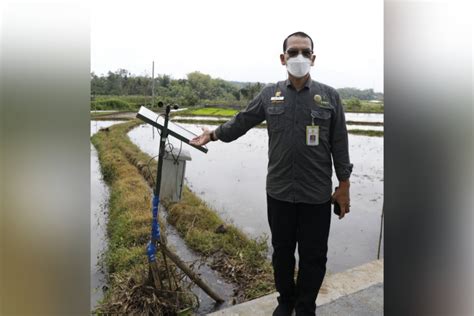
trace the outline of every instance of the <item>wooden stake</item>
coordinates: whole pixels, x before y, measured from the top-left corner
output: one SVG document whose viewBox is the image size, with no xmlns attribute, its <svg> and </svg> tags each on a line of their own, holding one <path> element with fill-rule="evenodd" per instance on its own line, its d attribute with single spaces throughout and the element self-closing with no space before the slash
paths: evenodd
<svg viewBox="0 0 474 316">
<path fill-rule="evenodd" d="M 160 289 L 163 288 L 163 284 L 162 281 L 159 276 L 159 271 L 158 266 L 156 261 L 149 263 L 149 267 L 151 271 L 153 281 L 156 289 Z"/>
<path fill-rule="evenodd" d="M 174 262 L 187 276 L 205 292 L 213 299 L 217 302 L 221 303 L 225 301 L 216 293 L 196 274 L 175 254 L 167 248 L 166 244 L 161 244 L 160 246 L 164 254 Z"/>
</svg>

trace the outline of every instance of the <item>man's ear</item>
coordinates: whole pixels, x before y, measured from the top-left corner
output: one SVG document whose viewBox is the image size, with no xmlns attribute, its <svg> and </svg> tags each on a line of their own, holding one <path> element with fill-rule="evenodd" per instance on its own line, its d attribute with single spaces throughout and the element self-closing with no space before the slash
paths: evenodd
<svg viewBox="0 0 474 316">
<path fill-rule="evenodd" d="M 312 57 L 312 61 L 311 66 L 314 66 L 315 61 L 316 57 L 316 55 L 313 55 Z"/>
<path fill-rule="evenodd" d="M 282 65 L 286 65 L 285 59 L 285 55 L 284 54 L 280 54 L 280 60 Z"/>
</svg>

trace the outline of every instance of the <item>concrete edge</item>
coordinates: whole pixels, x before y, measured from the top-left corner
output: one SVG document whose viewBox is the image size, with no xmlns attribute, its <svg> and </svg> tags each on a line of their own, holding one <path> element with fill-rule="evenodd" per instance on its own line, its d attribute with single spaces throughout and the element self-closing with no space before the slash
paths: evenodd
<svg viewBox="0 0 474 316">
<path fill-rule="evenodd" d="M 383 283 L 383 259 L 373 261 L 363 265 L 338 273 L 326 276 L 321 287 L 316 303 L 319 306 L 329 303 L 339 298 L 362 290 L 376 284 Z M 276 306 L 278 293 L 272 293 L 272 294 L 218 311 L 208 314 L 210 316 L 232 316 L 255 315 L 269 315 Z"/>
</svg>

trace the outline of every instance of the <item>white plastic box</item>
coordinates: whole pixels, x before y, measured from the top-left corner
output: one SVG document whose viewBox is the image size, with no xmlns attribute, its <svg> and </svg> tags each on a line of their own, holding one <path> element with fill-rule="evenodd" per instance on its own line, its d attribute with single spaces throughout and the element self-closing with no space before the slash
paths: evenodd
<svg viewBox="0 0 474 316">
<path fill-rule="evenodd" d="M 189 151 L 182 149 L 180 152 L 179 148 L 173 148 L 171 153 L 167 152 L 165 153 L 163 162 L 162 179 L 161 187 L 160 192 L 160 199 L 166 199 L 170 201 L 177 202 L 181 199 L 182 191 L 184 183 L 184 179 L 186 167 L 186 161 L 190 161 L 191 157 Z"/>
</svg>

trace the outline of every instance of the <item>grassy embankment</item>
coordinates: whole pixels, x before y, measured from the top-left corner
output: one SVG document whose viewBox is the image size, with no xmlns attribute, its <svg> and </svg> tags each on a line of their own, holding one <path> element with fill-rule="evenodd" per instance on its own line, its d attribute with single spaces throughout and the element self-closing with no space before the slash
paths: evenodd
<svg viewBox="0 0 474 316">
<path fill-rule="evenodd" d="M 91 112 L 90 114 L 91 120 L 116 120 L 114 119 L 116 118 L 110 117 L 121 113 L 131 112 L 127 110 L 120 110 L 122 111 L 116 110 L 118 111 L 104 112 Z M 123 120 L 123 119 L 124 118 L 120 119 Z"/>
<path fill-rule="evenodd" d="M 384 113 L 384 103 L 374 103 L 367 100 L 358 100 L 360 105 L 356 106 L 351 105 L 351 104 L 350 100 L 344 99 L 342 101 L 345 113 Z"/>
<path fill-rule="evenodd" d="M 91 110 L 104 110 L 135 111 L 142 105 L 145 105 L 150 108 L 152 103 L 152 99 L 150 96 L 130 95 L 117 96 L 109 95 L 96 95 L 91 103 Z M 180 112 L 189 115 L 233 116 L 237 111 L 231 108 L 229 101 L 209 100 L 201 100 L 199 104 L 205 104 L 209 107 L 204 108 L 196 106 L 196 109 L 190 108 L 189 112 Z M 343 99 L 342 102 L 346 113 L 384 113 L 384 103 L 374 103 L 367 100 L 357 100 L 356 105 L 351 99 Z M 244 100 L 232 102 L 232 105 L 245 108 L 248 102 Z M 166 103 L 177 103 L 170 100 L 165 100 L 161 98 L 155 98 L 155 108 L 160 100 Z M 212 108 L 215 103 L 216 107 Z"/>
<path fill-rule="evenodd" d="M 367 136 L 378 137 L 383 137 L 384 135 L 384 131 L 365 130 L 355 129 L 351 130 L 348 130 L 349 135 L 350 134 Z"/>
<path fill-rule="evenodd" d="M 172 293 L 168 291 L 170 285 L 166 281 L 165 265 L 161 256 L 157 255 L 158 264 L 164 285 L 162 289 L 155 291 L 148 281 L 148 264 L 145 252 L 146 245 L 149 239 L 151 217 L 150 204 L 150 188 L 134 165 L 129 163 L 120 145 L 120 135 L 123 130 L 138 124 L 135 122 L 126 126 L 122 124 L 116 129 L 106 129 L 95 134 L 91 139 L 97 150 L 103 177 L 110 189 L 108 220 L 107 226 L 108 246 L 104 259 L 109 275 L 108 290 L 96 313 L 101 314 L 145 314 L 162 315 L 175 314 L 183 310 L 191 308 L 196 305 L 187 284 L 181 282 L 176 290 Z M 176 268 L 168 261 L 172 273 L 176 273 Z M 162 234 L 167 234 L 163 228 Z"/>
<path fill-rule="evenodd" d="M 190 108 L 187 110 L 176 113 L 176 115 L 197 116 L 204 116 L 227 117 L 231 117 L 235 115 L 238 111 L 238 110 L 228 108 L 212 107 L 199 107 L 195 108 Z M 346 100 L 343 100 L 344 109 L 346 113 L 384 113 L 384 107 L 383 103 L 374 103 L 364 100 L 360 100 L 360 106 L 356 108 L 345 104 Z"/>
<path fill-rule="evenodd" d="M 174 122 L 183 123 L 194 123 L 210 125 L 219 125 L 223 123 L 238 112 L 237 110 L 217 108 L 198 108 L 194 109 L 190 109 L 178 112 L 173 114 L 173 116 L 208 116 L 222 118 L 218 120 L 209 120 L 203 119 L 195 120 L 177 119 L 173 119 Z M 375 131 L 369 130 L 355 129 L 347 131 L 351 134 L 370 136 L 383 137 L 385 131 Z M 363 122 L 347 121 L 347 125 L 355 125 L 378 126 L 383 126 L 383 123 L 379 122 Z M 256 126 L 260 128 L 265 128 L 266 124 L 263 123 Z"/>
<path fill-rule="evenodd" d="M 219 125 L 225 122 L 238 112 L 232 109 L 210 108 L 198 108 L 196 109 L 190 109 L 171 114 L 173 116 L 186 116 L 190 117 L 195 116 L 206 116 L 219 118 L 219 120 L 200 119 L 196 120 L 182 119 L 174 118 L 173 121 L 179 123 L 188 123 L 212 125 Z M 91 119 L 96 120 L 130 120 L 130 118 L 123 116 L 123 112 L 131 112 L 129 111 L 119 111 L 111 113 L 91 113 Z M 383 137 L 385 131 L 375 131 L 369 130 L 355 129 L 347 131 L 352 134 L 368 136 Z M 347 125 L 379 126 L 383 126 L 383 122 L 370 122 L 346 121 Z M 262 123 L 255 127 L 259 128 L 266 128 L 266 123 Z"/>
<path fill-rule="evenodd" d="M 151 97 L 127 95 L 120 96 L 114 95 L 96 95 L 91 102 L 91 110 L 134 110 L 138 109 L 140 105 L 147 104 L 151 104 Z"/>
<path fill-rule="evenodd" d="M 236 301 L 239 302 L 255 298 L 274 291 L 271 264 L 266 260 L 267 248 L 266 240 L 262 239 L 254 240 L 247 237 L 239 230 L 231 225 L 227 224 L 210 208 L 185 186 L 182 199 L 179 203 L 162 202 L 169 211 L 168 222 L 175 226 L 189 247 L 209 258 L 212 267 L 221 273 L 223 277 L 237 285 Z M 140 123 L 135 120 L 110 127 L 108 132 L 102 132 L 95 135 L 93 139 L 94 144 L 99 143 L 98 150 L 107 154 L 110 150 L 115 152 L 115 156 L 108 154 L 100 159 L 105 165 L 116 164 L 115 168 L 119 168 L 123 165 L 133 169 L 141 175 L 141 182 L 137 180 L 125 182 L 121 178 L 127 174 L 116 175 L 116 180 L 123 183 L 123 200 L 137 200 L 143 209 L 143 213 L 150 214 L 150 189 L 153 185 L 153 179 L 156 172 L 156 162 L 148 165 L 151 157 L 140 150 L 127 136 L 128 131 Z M 109 233 L 113 239 L 128 239 L 130 235 L 135 235 L 134 239 L 147 240 L 150 227 L 150 216 L 141 214 L 137 224 L 124 225 L 115 223 L 117 219 L 111 214 L 109 227 L 120 226 L 120 230 L 110 229 Z M 123 249 L 119 252 L 112 246 L 109 258 L 123 257 L 122 253 L 133 253 L 131 263 L 141 259 L 133 255 L 138 254 L 145 259 L 143 252 L 144 247 L 140 245 L 136 250 L 133 244 L 129 244 L 129 249 Z M 122 212 L 131 213 L 127 208 L 137 208 L 134 203 L 121 207 Z M 136 182 L 140 182 L 141 188 L 140 193 L 135 191 Z M 148 184 L 148 188 L 142 188 L 143 177 Z M 221 226 L 225 226 L 224 233 L 215 230 Z M 102 169 L 107 173 L 109 166 Z M 100 148 L 106 143 L 107 149 Z M 112 195 L 114 190 L 112 185 Z M 132 191 L 127 193 L 127 189 Z"/>
<path fill-rule="evenodd" d="M 189 108 L 186 110 L 181 111 L 173 113 L 173 115 L 180 116 L 203 116 L 224 117 L 231 117 L 235 115 L 238 111 L 234 109 L 208 107 L 207 107 L 205 108 Z"/>
</svg>

